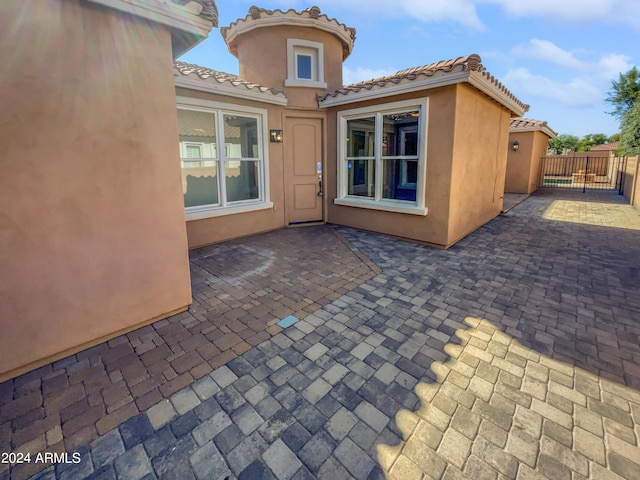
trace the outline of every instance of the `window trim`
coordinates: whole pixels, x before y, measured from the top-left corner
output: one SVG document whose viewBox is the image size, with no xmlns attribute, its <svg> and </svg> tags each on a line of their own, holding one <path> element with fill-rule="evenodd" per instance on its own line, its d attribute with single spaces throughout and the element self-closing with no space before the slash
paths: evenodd
<svg viewBox="0 0 640 480">
<path fill-rule="evenodd" d="M 185 220 L 189 221 L 261 210 L 273 209 L 273 204 L 270 198 L 269 163 L 269 150 L 268 113 L 266 109 L 193 98 L 178 96 L 176 100 L 176 109 L 202 111 L 216 114 L 216 162 L 233 161 L 241 161 L 243 159 L 227 158 L 219 147 L 220 142 L 219 138 L 223 138 L 219 134 L 224 129 L 224 125 L 218 120 L 228 114 L 242 116 L 255 117 L 258 122 L 257 131 L 258 139 L 262 152 L 262 158 L 252 159 L 247 158 L 246 160 L 257 161 L 263 163 L 259 175 L 260 198 L 246 200 L 239 202 L 229 202 L 225 205 L 208 205 L 185 207 Z M 222 171 L 218 168 L 218 175 L 222 175 Z M 180 152 L 180 161 L 182 158 L 182 152 Z M 224 190 L 220 189 L 220 196 Z"/>
<path fill-rule="evenodd" d="M 296 87 L 319 88 L 326 89 L 327 85 L 324 79 L 324 44 L 307 40 L 289 38 L 287 41 L 287 77 L 284 83 L 286 87 Z M 298 53 L 305 55 L 311 54 L 311 63 L 312 79 L 305 79 L 297 77 L 297 57 Z"/>
<path fill-rule="evenodd" d="M 333 204 L 346 206 L 425 216 L 429 213 L 425 203 L 425 189 L 426 183 L 428 115 L 428 97 L 380 104 L 341 111 L 337 112 L 337 197 Z M 418 167 L 415 202 L 382 198 L 382 176 L 383 158 L 388 156 L 382 156 L 382 134 L 383 130 L 382 117 L 386 114 L 417 109 L 420 113 L 418 119 Z M 373 115 L 376 119 L 375 132 L 374 162 L 376 166 L 375 193 L 373 198 L 348 195 L 347 147 L 348 121 L 364 117 Z"/>
</svg>

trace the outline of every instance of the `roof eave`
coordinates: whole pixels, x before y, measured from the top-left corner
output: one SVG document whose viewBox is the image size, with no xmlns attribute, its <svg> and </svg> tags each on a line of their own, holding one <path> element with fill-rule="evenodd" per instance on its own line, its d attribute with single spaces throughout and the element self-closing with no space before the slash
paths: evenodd
<svg viewBox="0 0 640 480">
<path fill-rule="evenodd" d="M 545 125 L 545 126 L 520 127 L 510 128 L 510 133 L 522 133 L 536 131 L 540 131 L 546 135 L 550 138 L 555 138 L 558 134 Z"/>
<path fill-rule="evenodd" d="M 374 85 L 372 88 L 361 91 L 344 94 L 340 94 L 334 97 L 330 96 L 318 102 L 321 108 L 326 108 L 360 102 L 373 99 L 384 98 L 417 91 L 451 85 L 468 81 L 470 71 L 461 71 L 454 73 L 437 73 L 432 76 L 417 80 L 412 80 L 404 79 L 397 83 L 392 85 L 379 87 Z"/>
<path fill-rule="evenodd" d="M 518 117 L 522 116 L 529 109 L 529 105 L 523 105 L 493 82 L 487 79 L 481 72 L 471 71 L 469 74 L 468 83 L 484 93 L 505 107 Z"/>
<path fill-rule="evenodd" d="M 384 98 L 401 94 L 462 83 L 468 83 L 511 111 L 514 116 L 521 116 L 528 110 L 528 106 L 523 105 L 501 88 L 476 71 L 463 70 L 454 73 L 442 72 L 417 80 L 404 79 L 396 84 L 378 87 L 374 85 L 370 88 L 362 91 L 327 97 L 319 102 L 320 107 L 326 108 L 380 98 Z"/>
<path fill-rule="evenodd" d="M 172 30 L 172 37 L 174 58 L 182 54 L 207 38 L 214 25 L 214 22 L 191 12 L 175 3 L 162 3 L 155 0 L 88 0 L 93 3 L 149 20 L 155 23 L 167 26 Z"/>
<path fill-rule="evenodd" d="M 199 79 L 185 77 L 180 73 L 175 78 L 175 86 L 180 88 L 218 94 L 231 97 L 283 106 L 288 105 L 288 99 L 282 94 L 275 94 L 252 89 L 242 85 L 238 86 L 229 85 L 224 82 L 219 82 L 213 78 L 210 81 Z"/>
<path fill-rule="evenodd" d="M 279 16 L 263 17 L 257 20 L 251 20 L 241 19 L 229 27 L 222 28 L 221 33 L 226 43 L 231 54 L 237 57 L 237 52 L 233 49 L 233 45 L 237 38 L 244 34 L 260 28 L 276 26 L 291 26 L 312 27 L 332 34 L 340 40 L 344 48 L 343 61 L 352 53 L 354 41 L 349 31 L 338 25 L 333 24 L 329 22 L 313 18 L 289 17 L 285 15 L 279 15 Z"/>
</svg>

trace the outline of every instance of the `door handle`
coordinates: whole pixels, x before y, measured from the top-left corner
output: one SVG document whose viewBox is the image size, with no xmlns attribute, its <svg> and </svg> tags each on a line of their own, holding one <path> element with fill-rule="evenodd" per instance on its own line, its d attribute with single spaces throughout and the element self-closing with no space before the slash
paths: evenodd
<svg viewBox="0 0 640 480">
<path fill-rule="evenodd" d="M 319 190 L 317 194 L 318 196 L 322 196 L 324 195 L 323 191 L 323 187 L 322 180 L 320 177 L 318 181 L 319 185 Z"/>
</svg>

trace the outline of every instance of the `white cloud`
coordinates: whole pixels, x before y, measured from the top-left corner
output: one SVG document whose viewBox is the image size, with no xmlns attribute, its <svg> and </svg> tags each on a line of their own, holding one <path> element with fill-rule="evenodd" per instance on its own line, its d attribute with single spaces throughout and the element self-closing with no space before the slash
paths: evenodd
<svg viewBox="0 0 640 480">
<path fill-rule="evenodd" d="M 395 0 L 391 3 L 387 0 L 323 0 L 321 4 L 323 9 L 327 7 L 345 9 L 378 15 L 408 17 L 427 23 L 443 21 L 450 21 L 477 30 L 484 30 L 485 26 L 479 16 L 476 8 L 480 5 L 498 5 L 508 14 L 518 17 L 540 17 L 551 21 L 627 23 L 640 30 L 640 3 L 636 0 L 536 0 L 532 1 L 522 0 Z M 285 5 L 292 7 L 305 2 L 291 0 Z"/>
<path fill-rule="evenodd" d="M 551 42 L 546 40 L 532 39 L 528 44 L 514 47 L 513 52 L 514 56 L 519 56 L 541 60 L 572 69 L 583 70 L 588 67 L 587 63 L 577 59 L 573 53 L 563 49 Z"/>
<path fill-rule="evenodd" d="M 493 4 L 500 5 L 508 14 L 519 17 L 528 17 L 532 16 L 545 18 L 551 21 L 592 22 L 626 23 L 640 30 L 640 3 L 636 0 L 537 0 L 533 1 L 517 0 L 469 0 L 476 4 Z"/>
<path fill-rule="evenodd" d="M 620 54 L 606 54 L 598 62 L 598 73 L 603 79 L 608 80 L 617 79 L 620 73 L 625 73 L 634 67 L 629 56 Z"/>
<path fill-rule="evenodd" d="M 362 67 L 357 67 L 354 69 L 344 66 L 343 69 L 343 84 L 347 85 L 385 76 L 391 75 L 397 72 L 398 70 L 394 68 L 386 68 L 374 69 Z"/>
<path fill-rule="evenodd" d="M 392 2 L 385 0 L 324 0 L 321 7 L 324 11 L 328 7 L 345 9 L 390 17 L 409 17 L 425 23 L 449 21 L 477 30 L 485 29 L 484 25 L 478 16 L 476 9 L 476 0 L 396 0 Z"/>
<path fill-rule="evenodd" d="M 637 29 L 640 30 L 640 2 L 634 1 L 629 1 L 621 3 L 618 7 L 618 11 L 617 13 L 619 18 L 623 19 Z"/>
<path fill-rule="evenodd" d="M 477 14 L 475 5 L 473 1 L 465 0 L 430 0 L 426 1 L 422 0 L 395 0 L 394 5 L 406 14 L 421 21 L 428 22 L 434 22 L 448 20 L 476 29 L 483 29 L 485 28 Z M 384 1 L 385 5 L 388 6 L 389 2 Z"/>
<path fill-rule="evenodd" d="M 522 59 L 532 59 L 540 61 L 535 67 L 539 74 L 535 74 L 526 68 L 517 68 L 510 70 L 504 78 L 505 83 L 520 95 L 527 95 L 541 99 L 549 99 L 561 105 L 580 108 L 601 106 L 606 91 L 610 86 L 610 80 L 618 78 L 619 73 L 628 71 L 632 66 L 630 57 L 622 54 L 608 53 L 594 58 L 593 54 L 585 50 L 572 51 L 566 50 L 547 40 L 532 39 L 528 43 L 514 47 L 510 52 L 512 57 L 522 64 Z M 568 80 L 558 80 L 549 78 L 564 70 L 564 77 L 568 73 L 572 78 Z"/>
<path fill-rule="evenodd" d="M 527 68 L 519 68 L 508 71 L 504 79 L 504 83 L 509 85 L 510 89 L 517 91 L 521 94 L 524 93 L 553 100 L 563 105 L 574 107 L 583 107 L 596 105 L 602 101 L 602 92 L 588 81 L 582 78 L 577 77 L 566 83 L 558 82 L 541 75 L 532 74 Z"/>
<path fill-rule="evenodd" d="M 608 81 L 617 78 L 619 74 L 627 71 L 632 68 L 631 57 L 622 54 L 608 53 L 603 55 L 597 60 L 588 61 L 578 58 L 577 53 L 565 50 L 551 42 L 546 40 L 535 39 L 531 39 L 528 44 L 517 46 L 512 49 L 512 56 L 519 57 L 531 58 L 544 61 L 567 69 L 576 71 L 588 76 L 595 81 L 604 80 Z M 581 52 L 583 55 L 589 52 Z"/>
<path fill-rule="evenodd" d="M 474 6 L 482 3 L 487 4 L 499 5 L 509 14 L 516 17 L 541 17 L 553 21 L 558 21 L 576 23 L 593 21 L 598 22 L 623 23 L 631 25 L 636 29 L 640 29 L 640 3 L 636 0 L 535 0 L 531 1 L 525 0 L 469 0 Z"/>
<path fill-rule="evenodd" d="M 500 5 L 509 13 L 516 16 L 538 16 L 547 17 L 551 19 L 574 20 L 578 21 L 611 18 L 618 15 L 619 6 L 623 5 L 630 0 L 537 0 L 533 1 L 513 0 L 478 0 L 478 2 L 496 4 Z"/>
</svg>

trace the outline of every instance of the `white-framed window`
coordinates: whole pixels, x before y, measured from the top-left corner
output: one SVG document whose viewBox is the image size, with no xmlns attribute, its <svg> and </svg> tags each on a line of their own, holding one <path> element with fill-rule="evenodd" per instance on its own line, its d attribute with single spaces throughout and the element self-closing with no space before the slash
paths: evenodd
<svg viewBox="0 0 640 480">
<path fill-rule="evenodd" d="M 288 74 L 285 80 L 285 86 L 323 88 L 328 87 L 324 80 L 324 63 L 323 44 L 321 43 L 298 39 L 287 39 L 287 66 Z"/>
<path fill-rule="evenodd" d="M 182 97 L 178 97 L 177 109 L 182 181 L 186 219 L 191 220 L 261 209 L 272 208 L 268 192 L 267 129 L 267 115 L 266 110 Z"/>
<path fill-rule="evenodd" d="M 426 168 L 426 150 L 428 107 L 428 98 L 395 102 L 338 112 L 338 194 L 334 204 L 421 215 L 428 214 L 424 202 L 424 195 Z"/>
</svg>

